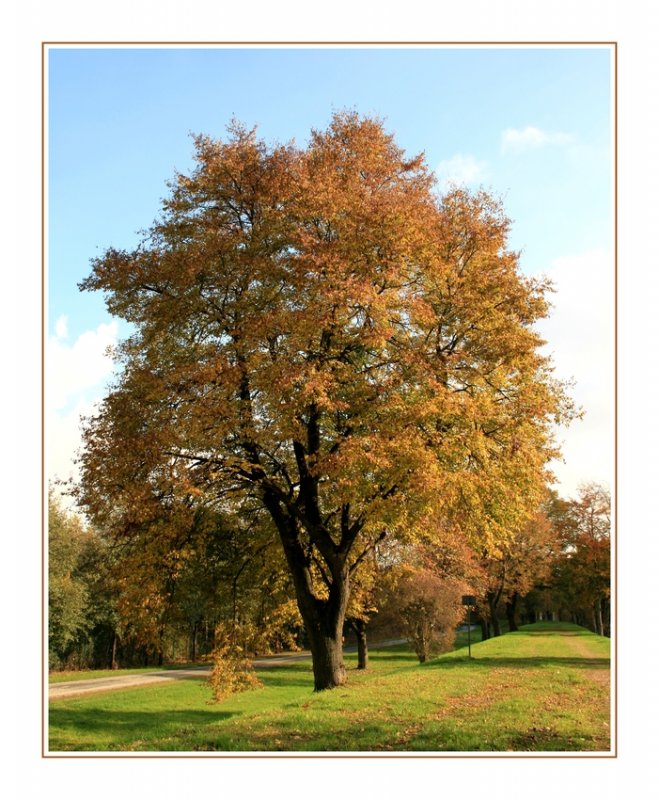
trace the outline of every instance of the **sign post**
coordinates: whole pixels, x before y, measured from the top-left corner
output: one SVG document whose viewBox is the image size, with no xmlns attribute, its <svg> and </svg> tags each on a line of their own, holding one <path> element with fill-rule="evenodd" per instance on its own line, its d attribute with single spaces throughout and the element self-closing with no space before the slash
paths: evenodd
<svg viewBox="0 0 659 800">
<path fill-rule="evenodd" d="M 463 595 L 462 598 L 462 604 L 468 608 L 468 656 L 471 660 L 471 608 L 475 603 L 475 596 L 471 595 Z"/>
</svg>

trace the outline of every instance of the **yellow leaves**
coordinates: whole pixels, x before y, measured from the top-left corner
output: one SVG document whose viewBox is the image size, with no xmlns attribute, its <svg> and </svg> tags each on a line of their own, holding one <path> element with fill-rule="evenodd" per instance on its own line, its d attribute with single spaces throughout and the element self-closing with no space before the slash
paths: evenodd
<svg viewBox="0 0 659 800">
<path fill-rule="evenodd" d="M 213 666 L 208 682 L 212 690 L 214 703 L 220 702 L 233 694 L 263 687 L 262 683 L 256 674 L 250 659 L 245 657 L 241 648 L 232 647 L 230 643 L 226 642 L 217 645 L 212 654 Z"/>
<path fill-rule="evenodd" d="M 300 380 L 300 388 L 299 395 L 302 405 L 306 407 L 310 404 L 314 404 L 318 409 L 328 412 L 341 411 L 347 409 L 347 404 L 334 396 L 335 384 L 332 372 L 322 371 L 313 365 L 306 373 L 305 377 Z"/>
</svg>

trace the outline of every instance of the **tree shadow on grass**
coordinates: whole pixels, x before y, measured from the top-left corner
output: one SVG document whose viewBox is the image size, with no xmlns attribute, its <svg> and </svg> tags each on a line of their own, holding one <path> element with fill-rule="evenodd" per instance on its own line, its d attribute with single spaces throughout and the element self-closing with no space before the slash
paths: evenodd
<svg viewBox="0 0 659 800">
<path fill-rule="evenodd" d="M 267 674 L 259 671 L 258 676 L 266 688 L 308 688 L 312 691 L 314 686 L 313 675 L 310 673 L 304 676 L 289 676 L 284 674 L 280 675 L 273 674 L 269 671 Z"/>
<path fill-rule="evenodd" d="M 371 651 L 370 656 L 377 662 L 392 661 L 411 662 L 418 663 L 418 658 L 414 653 L 406 652 L 388 652 L 383 650 L 381 651 Z"/>
<path fill-rule="evenodd" d="M 212 725 L 234 716 L 233 712 L 221 711 L 209 706 L 209 710 L 153 711 L 119 711 L 97 708 L 70 710 L 51 708 L 49 716 L 51 734 L 50 739 L 50 751 L 77 751 L 107 749 L 98 743 L 102 740 L 112 742 L 111 749 L 120 751 L 123 745 L 129 745 L 147 736 L 151 737 L 154 730 L 158 730 L 161 736 L 178 735 L 182 730 Z M 67 746 L 66 742 L 69 736 L 79 744 Z M 97 739 L 88 742 L 80 743 L 87 735 Z"/>
<path fill-rule="evenodd" d="M 255 672 L 266 688 L 278 688 L 309 687 L 313 690 L 313 676 L 312 667 L 310 662 L 302 662 L 298 664 L 284 664 L 274 667 L 260 667 L 256 665 Z"/>
</svg>

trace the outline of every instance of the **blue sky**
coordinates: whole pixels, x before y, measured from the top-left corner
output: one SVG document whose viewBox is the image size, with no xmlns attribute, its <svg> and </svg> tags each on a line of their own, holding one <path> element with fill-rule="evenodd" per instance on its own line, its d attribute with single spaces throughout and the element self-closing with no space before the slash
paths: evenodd
<svg viewBox="0 0 659 800">
<path fill-rule="evenodd" d="M 48 56 L 48 254 L 49 470 L 62 477 L 75 442 L 78 416 L 99 397 L 110 370 L 102 349 L 123 332 L 106 314 L 102 297 L 78 293 L 77 283 L 89 273 L 89 260 L 110 246 L 131 248 L 157 215 L 168 178 L 191 167 L 191 132 L 221 137 L 232 116 L 257 129 L 266 140 L 305 142 L 312 128 L 325 128 L 333 111 L 348 108 L 379 116 L 408 154 L 423 151 L 441 183 L 451 179 L 475 188 L 481 185 L 502 197 L 512 223 L 511 246 L 522 251 L 522 268 L 529 273 L 546 273 L 556 280 L 555 313 L 544 329 L 559 377 L 575 377 L 575 393 L 587 416 L 563 435 L 567 465 L 557 467 L 563 492 L 572 495 L 580 479 L 611 482 L 613 463 L 613 263 L 611 121 L 611 50 L 606 47 L 418 47 L 338 48 L 50 48 Z"/>
</svg>

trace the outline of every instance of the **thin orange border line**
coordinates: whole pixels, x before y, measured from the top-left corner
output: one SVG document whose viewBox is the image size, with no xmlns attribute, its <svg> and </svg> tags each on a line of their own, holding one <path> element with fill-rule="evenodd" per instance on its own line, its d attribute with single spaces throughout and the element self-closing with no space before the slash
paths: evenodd
<svg viewBox="0 0 659 800">
<path fill-rule="evenodd" d="M 41 445 L 42 577 L 41 643 L 42 657 L 41 673 L 42 723 L 42 758 L 150 759 L 155 758 L 199 759 L 208 758 L 254 759 L 287 758 L 304 759 L 321 758 L 378 759 L 382 758 L 465 759 L 618 759 L 618 605 L 617 590 L 618 566 L 618 301 L 618 41 L 532 41 L 528 42 L 510 41 L 356 41 L 341 41 L 203 41 L 191 42 L 169 41 L 150 42 L 138 41 L 127 42 L 107 41 L 41 41 L 42 80 L 41 91 L 41 157 L 42 167 L 41 190 L 41 313 L 42 317 L 41 410 L 42 441 Z M 45 192 L 46 124 L 45 115 L 46 81 L 46 56 L 48 48 L 62 46 L 88 47 L 103 46 L 122 46 L 127 48 L 141 46 L 156 48 L 160 46 L 194 47 L 249 46 L 261 47 L 274 45 L 278 47 L 323 46 L 350 46 L 371 47 L 391 45 L 416 47 L 421 46 L 453 46 L 457 47 L 486 46 L 498 47 L 553 46 L 573 47 L 578 46 L 597 47 L 606 46 L 613 50 L 613 130 L 614 134 L 613 171 L 614 206 L 613 210 L 614 244 L 614 524 L 615 538 L 614 554 L 616 589 L 614 609 L 615 629 L 614 649 L 615 659 L 614 703 L 615 713 L 614 733 L 611 753 L 587 754 L 569 754 L 562 752 L 555 755 L 513 754 L 496 753 L 484 754 L 431 753 L 343 754 L 279 754 L 265 753 L 243 754 L 220 753 L 209 756 L 186 754 L 109 755 L 72 753 L 71 755 L 46 753 L 46 744 L 45 599 L 46 576 L 45 565 L 46 528 L 45 477 L 45 284 L 46 231 L 45 214 Z"/>
</svg>

